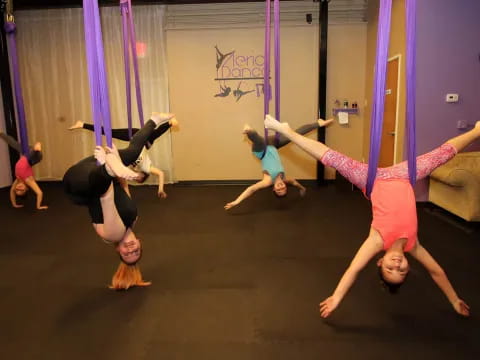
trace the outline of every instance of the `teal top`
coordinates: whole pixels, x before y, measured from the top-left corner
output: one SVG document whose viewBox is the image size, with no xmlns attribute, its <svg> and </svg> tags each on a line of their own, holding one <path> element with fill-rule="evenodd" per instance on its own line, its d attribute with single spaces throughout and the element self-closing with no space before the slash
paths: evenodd
<svg viewBox="0 0 480 360">
<path fill-rule="evenodd" d="M 279 174 L 284 174 L 284 169 L 279 155 L 277 150 L 274 146 L 268 145 L 266 148 L 265 154 L 262 159 L 263 151 L 257 152 L 253 151 L 254 155 L 261 160 L 262 166 L 263 171 L 267 173 L 271 176 L 273 182 Z"/>
</svg>

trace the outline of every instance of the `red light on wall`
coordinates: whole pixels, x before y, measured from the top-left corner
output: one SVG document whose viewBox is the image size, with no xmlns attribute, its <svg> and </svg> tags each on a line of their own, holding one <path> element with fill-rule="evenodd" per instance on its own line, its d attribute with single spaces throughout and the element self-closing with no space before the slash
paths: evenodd
<svg viewBox="0 0 480 360">
<path fill-rule="evenodd" d="M 144 58 L 146 55 L 147 47 L 146 43 L 141 42 L 137 42 L 136 45 L 136 49 L 137 57 L 140 58 Z"/>
</svg>

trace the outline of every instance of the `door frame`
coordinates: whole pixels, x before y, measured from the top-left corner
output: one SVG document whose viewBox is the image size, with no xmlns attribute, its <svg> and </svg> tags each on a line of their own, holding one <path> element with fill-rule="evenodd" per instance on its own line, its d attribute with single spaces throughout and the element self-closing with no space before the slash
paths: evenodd
<svg viewBox="0 0 480 360">
<path fill-rule="evenodd" d="M 399 137 L 397 136 L 399 133 L 399 106 L 399 102 L 401 86 L 401 76 L 402 60 L 402 56 L 400 53 L 388 58 L 388 62 L 398 59 L 398 63 L 397 84 L 397 96 L 396 100 L 395 123 L 395 138 L 394 143 L 393 160 L 393 164 L 396 164 L 398 146 L 399 142 Z"/>
</svg>

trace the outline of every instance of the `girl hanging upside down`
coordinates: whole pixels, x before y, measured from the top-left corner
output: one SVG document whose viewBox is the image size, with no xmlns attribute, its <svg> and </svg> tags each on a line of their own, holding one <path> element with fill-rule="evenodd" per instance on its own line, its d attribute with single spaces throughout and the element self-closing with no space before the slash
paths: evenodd
<svg viewBox="0 0 480 360">
<path fill-rule="evenodd" d="M 369 235 L 360 248 L 331 296 L 320 303 L 320 313 L 322 317 L 328 317 L 340 303 L 356 279 L 359 273 L 378 252 L 385 251 L 384 256 L 377 261 L 381 279 L 391 292 L 395 292 L 408 276 L 409 264 L 404 254 L 408 252 L 423 265 L 446 296 L 457 313 L 464 316 L 469 316 L 469 306 L 457 295 L 443 269 L 419 242 L 417 236 L 417 220 L 415 196 L 408 177 L 408 166 L 406 161 L 390 167 L 378 169 L 371 196 L 373 218 Z M 363 190 L 366 188 L 368 165 L 351 159 L 344 155 L 332 150 L 322 143 L 304 137 L 292 130 L 287 123 L 280 123 L 268 115 L 265 120 L 265 127 L 281 133 L 309 154 L 327 166 L 333 167 L 357 187 Z M 434 169 L 450 160 L 461 150 L 480 137 L 480 122 L 477 122 L 473 130 L 449 140 L 438 148 L 417 158 L 417 180 L 427 177 Z"/>
<path fill-rule="evenodd" d="M 141 259 L 142 249 L 140 241 L 132 231 L 137 218 L 137 207 L 129 195 L 126 180 L 141 180 L 144 174 L 129 169 L 126 165 L 131 164 L 139 155 L 158 125 L 173 118 L 174 114 L 154 113 L 142 129 L 135 133 L 127 148 L 117 151 L 115 147 L 107 149 L 107 154 L 102 147 L 96 146 L 95 155 L 82 160 L 67 170 L 64 176 L 63 181 L 66 193 L 75 204 L 88 207 L 92 223 L 96 233 L 108 243 L 113 244 L 122 261 L 112 279 L 111 289 L 127 289 L 133 286 L 148 286 L 151 282 L 145 282 L 136 263 Z"/>
<path fill-rule="evenodd" d="M 153 145 L 154 141 L 162 135 L 172 127 L 178 126 L 178 122 L 174 117 L 167 122 L 163 123 L 156 128 L 149 137 L 139 156 L 132 163 L 127 165 L 133 170 L 137 172 L 141 172 L 145 175 L 137 182 L 145 182 L 151 173 L 158 177 L 158 196 L 163 199 L 168 196 L 164 190 L 164 175 L 163 171 L 153 166 L 147 150 Z M 112 129 L 112 137 L 119 140 L 128 141 L 130 140 L 128 129 L 124 128 L 119 129 Z M 85 123 L 81 121 L 77 121 L 74 125 L 69 128 L 69 130 L 84 129 L 94 131 L 94 126 L 91 124 Z M 140 130 L 137 128 L 132 128 L 132 135 L 134 135 Z"/>
<path fill-rule="evenodd" d="M 15 166 L 15 179 L 10 190 L 10 199 L 11 203 L 14 208 L 20 208 L 24 206 L 17 204 L 17 196 L 24 196 L 30 187 L 34 191 L 37 197 L 36 204 L 36 208 L 40 210 L 48 209 L 48 206 L 42 205 L 43 193 L 35 180 L 32 166 L 38 163 L 42 160 L 42 148 L 40 142 L 35 143 L 33 147 L 32 146 L 27 154 L 22 154 L 21 147 L 19 143 L 12 137 L 0 132 L 0 136 L 11 148 L 19 153 L 20 157 Z"/>
<path fill-rule="evenodd" d="M 237 197 L 233 202 L 228 203 L 223 207 L 227 210 L 237 205 L 255 192 L 259 190 L 273 185 L 273 191 L 279 198 L 287 195 L 287 185 L 292 185 L 298 188 L 301 196 L 305 196 L 306 190 L 299 182 L 294 179 L 290 179 L 286 178 L 283 166 L 277 150 L 288 144 L 290 140 L 280 134 L 278 141 L 275 140 L 275 135 L 268 136 L 268 144 L 265 143 L 265 139 L 262 137 L 253 129 L 249 125 L 245 125 L 243 131 L 252 143 L 252 153 L 261 160 L 263 175 L 262 180 L 250 186 Z M 296 130 L 299 134 L 303 135 L 319 127 L 323 127 L 329 124 L 333 120 L 327 120 L 319 119 L 317 122 L 304 125 Z"/>
</svg>

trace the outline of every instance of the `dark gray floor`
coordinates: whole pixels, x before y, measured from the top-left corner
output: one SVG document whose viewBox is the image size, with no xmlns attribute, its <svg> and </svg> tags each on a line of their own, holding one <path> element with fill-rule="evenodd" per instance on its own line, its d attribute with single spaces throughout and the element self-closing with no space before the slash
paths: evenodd
<svg viewBox="0 0 480 360">
<path fill-rule="evenodd" d="M 480 353 L 480 235 L 466 223 L 460 227 L 429 211 L 419 208 L 420 239 L 445 269 L 458 292 L 471 306 L 472 318 L 459 318 L 423 269 L 415 262 L 408 282 L 397 296 L 391 296 L 381 291 L 373 264 L 366 269 L 336 312 L 326 322 L 318 316 L 318 303 L 332 292 L 342 273 L 368 232 L 370 217 L 369 204 L 358 191 L 352 193 L 347 185 L 310 188 L 304 200 L 292 191 L 288 198 L 279 200 L 265 190 L 228 213 L 223 210 L 224 203 L 232 200 L 244 187 L 167 187 L 168 199 L 160 202 L 153 187 L 134 188 L 133 195 L 138 202 L 140 219 L 135 229 L 144 242 L 145 253 L 141 264 L 146 279 L 154 281 L 150 288 L 118 292 L 108 290 L 106 286 L 117 264 L 117 257 L 93 232 L 85 208 L 72 206 L 63 195 L 59 184 L 42 184 L 50 209 L 44 213 L 33 210 L 34 199 L 30 197 L 25 208 L 19 210 L 8 207 L 8 189 L 0 190 L 1 245 L 0 250 L 0 359 L 172 359 L 207 360 L 288 359 L 480 359 Z"/>
</svg>

